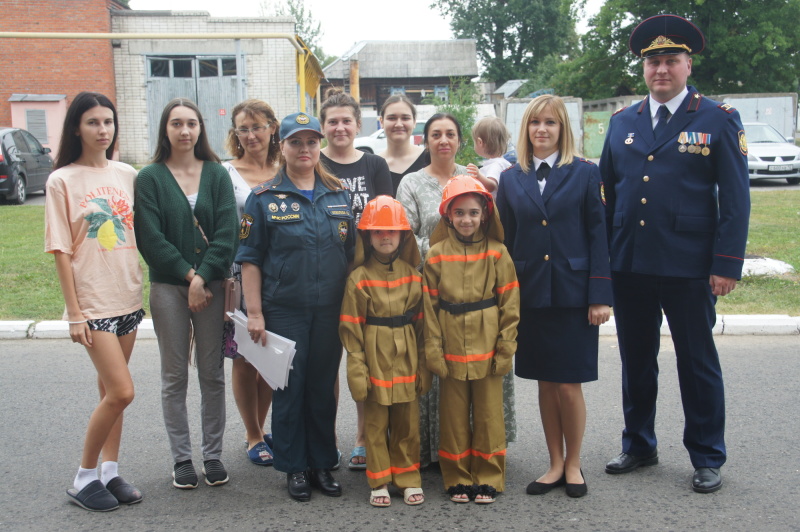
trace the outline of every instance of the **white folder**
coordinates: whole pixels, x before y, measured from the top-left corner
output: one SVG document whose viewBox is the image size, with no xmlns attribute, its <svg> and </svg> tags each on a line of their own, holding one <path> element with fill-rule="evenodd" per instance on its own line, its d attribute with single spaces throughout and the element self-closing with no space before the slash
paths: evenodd
<svg viewBox="0 0 800 532">
<path fill-rule="evenodd" d="M 248 318 L 238 309 L 232 313 L 228 312 L 235 326 L 235 333 L 234 338 L 238 347 L 238 352 L 246 358 L 258 371 L 264 379 L 273 390 L 282 389 L 288 386 L 289 373 L 292 368 L 292 363 L 295 353 L 295 342 L 267 330 L 267 341 L 265 347 L 259 343 L 253 342 L 247 330 L 247 324 Z"/>
</svg>

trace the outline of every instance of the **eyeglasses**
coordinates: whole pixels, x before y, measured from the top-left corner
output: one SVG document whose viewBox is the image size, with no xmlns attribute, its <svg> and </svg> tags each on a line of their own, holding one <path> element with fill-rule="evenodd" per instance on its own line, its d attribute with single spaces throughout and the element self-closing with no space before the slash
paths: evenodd
<svg viewBox="0 0 800 532">
<path fill-rule="evenodd" d="M 241 137 L 242 136 L 248 136 L 251 132 L 256 135 L 262 133 L 269 128 L 266 126 L 255 126 L 251 128 L 241 128 L 234 130 L 236 135 Z"/>
</svg>

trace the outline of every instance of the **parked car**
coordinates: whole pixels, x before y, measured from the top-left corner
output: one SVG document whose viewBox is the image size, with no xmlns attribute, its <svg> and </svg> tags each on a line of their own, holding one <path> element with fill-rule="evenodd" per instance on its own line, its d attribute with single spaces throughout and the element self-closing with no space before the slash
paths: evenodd
<svg viewBox="0 0 800 532">
<path fill-rule="evenodd" d="M 357 137 L 354 141 L 354 147 L 362 151 L 375 154 L 380 153 L 386 150 L 387 143 L 384 129 L 380 129 L 368 136 L 362 137 Z M 417 120 L 411 139 L 415 145 L 423 145 L 423 134 L 424 126 L 426 121 Z"/>
<path fill-rule="evenodd" d="M 800 184 L 800 147 L 795 146 L 793 138 L 785 138 L 773 127 L 764 123 L 744 123 L 748 153 L 749 177 L 751 181 L 767 179 L 785 179 L 790 184 Z"/>
<path fill-rule="evenodd" d="M 34 136 L 27 131 L 19 128 L 5 127 L 0 126 L 0 197 L 19 205 L 23 204 L 30 192 L 44 191 L 47 179 L 53 168 L 53 162 L 50 154 L 50 148 L 44 148 Z"/>
</svg>

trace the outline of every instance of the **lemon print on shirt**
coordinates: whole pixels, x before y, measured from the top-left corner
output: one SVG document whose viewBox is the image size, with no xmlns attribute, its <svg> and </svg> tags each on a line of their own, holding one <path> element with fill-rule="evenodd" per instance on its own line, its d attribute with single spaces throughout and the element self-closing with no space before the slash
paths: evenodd
<svg viewBox="0 0 800 532">
<path fill-rule="evenodd" d="M 112 251 L 115 246 L 126 242 L 125 229 L 133 229 L 132 212 L 128 203 L 124 199 L 112 197 L 110 201 L 102 198 L 95 198 L 89 202 L 99 206 L 101 210 L 88 214 L 85 218 L 90 224 L 86 235 L 90 238 L 96 238 L 99 244 L 107 250 Z"/>
<path fill-rule="evenodd" d="M 117 235 L 115 231 L 114 223 L 110 220 L 108 220 L 102 224 L 97 232 L 97 238 L 99 243 L 105 248 L 109 250 L 113 249 L 117 242 Z"/>
</svg>

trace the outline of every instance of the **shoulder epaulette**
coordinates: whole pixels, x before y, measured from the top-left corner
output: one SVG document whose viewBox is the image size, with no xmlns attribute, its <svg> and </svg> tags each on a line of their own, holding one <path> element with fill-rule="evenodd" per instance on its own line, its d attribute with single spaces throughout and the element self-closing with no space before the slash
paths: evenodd
<svg viewBox="0 0 800 532">
<path fill-rule="evenodd" d="M 733 114 L 732 113 L 737 110 L 730 105 L 730 104 L 726 103 L 722 103 L 718 105 L 718 107 L 729 114 Z"/>
<path fill-rule="evenodd" d="M 268 180 L 270 181 L 263 182 L 251 189 L 252 193 L 258 195 L 271 189 L 276 187 L 278 185 L 272 185 L 272 180 Z"/>
<path fill-rule="evenodd" d="M 513 169 L 515 165 L 513 163 L 512 165 L 505 169 L 501 171 L 501 174 L 509 170 Z"/>
<path fill-rule="evenodd" d="M 703 97 L 700 93 L 695 92 L 689 102 L 687 108 L 687 112 L 692 112 L 696 111 L 699 107 Z"/>
<path fill-rule="evenodd" d="M 627 109 L 627 106 L 619 109 L 612 114 L 612 116 L 616 116 L 615 115 L 620 113 L 626 109 Z"/>
<path fill-rule="evenodd" d="M 587 163 L 591 165 L 595 165 L 596 164 L 592 161 L 588 159 L 582 157 L 578 159 L 581 161 Z"/>
</svg>

